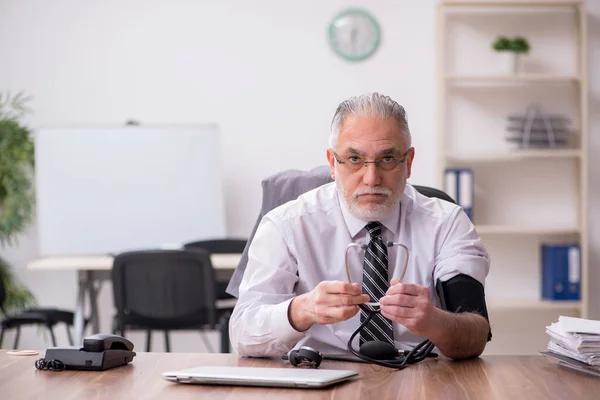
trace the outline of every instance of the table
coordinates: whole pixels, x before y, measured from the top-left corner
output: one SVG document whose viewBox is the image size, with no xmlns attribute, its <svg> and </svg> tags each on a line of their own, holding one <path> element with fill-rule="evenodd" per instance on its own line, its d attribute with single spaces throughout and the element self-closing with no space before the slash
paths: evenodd
<svg viewBox="0 0 600 400">
<path fill-rule="evenodd" d="M 431 359 L 401 371 L 396 371 L 372 365 L 324 361 L 321 368 L 354 370 L 360 373 L 359 379 L 322 389 L 265 388 L 176 384 L 162 379 L 161 374 L 167 371 L 205 365 L 271 367 L 295 368 L 281 360 L 240 358 L 232 354 L 172 353 L 138 353 L 131 365 L 100 372 L 86 371 L 36 371 L 34 361 L 46 352 L 41 351 L 39 356 L 10 356 L 4 351 L 0 351 L 0 391 L 2 399 L 97 399 L 193 399 L 202 398 L 235 399 L 341 399 L 345 400 L 406 398 L 431 399 L 528 399 L 597 399 L 600 392 L 600 378 L 556 366 L 554 360 L 544 356 L 488 356 L 464 361 L 438 360 Z"/>
<path fill-rule="evenodd" d="M 37 259 L 27 264 L 27 269 L 44 271 L 53 270 L 70 270 L 77 271 L 77 281 L 78 287 L 75 311 L 74 326 L 74 337 L 81 345 L 83 341 L 85 320 L 84 312 L 86 294 L 89 300 L 90 317 L 93 333 L 100 332 L 97 297 L 102 282 L 111 280 L 111 273 L 114 257 L 110 255 L 84 255 L 64 257 L 57 256 Z M 211 254 L 211 261 L 216 273 L 217 280 L 229 279 L 239 262 L 242 254 Z"/>
</svg>

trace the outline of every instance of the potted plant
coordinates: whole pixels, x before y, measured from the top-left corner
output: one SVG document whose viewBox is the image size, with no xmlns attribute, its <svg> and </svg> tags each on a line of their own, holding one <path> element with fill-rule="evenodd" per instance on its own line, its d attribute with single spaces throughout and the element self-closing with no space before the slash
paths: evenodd
<svg viewBox="0 0 600 400">
<path fill-rule="evenodd" d="M 25 105 L 29 99 L 20 93 L 14 96 L 0 94 L 0 248 L 16 244 L 17 236 L 25 230 L 32 218 L 35 200 L 33 186 L 34 146 L 30 130 L 19 121 L 28 110 Z M 25 309 L 35 303 L 35 299 L 28 289 L 19 284 L 7 261 L 0 257 L 0 279 L 3 279 L 6 292 L 6 298 L 2 312 L 9 314 Z"/>
<path fill-rule="evenodd" d="M 504 57 L 504 70 L 508 73 L 516 74 L 522 72 L 523 68 L 523 55 L 529 52 L 530 46 L 526 38 L 518 36 L 512 39 L 510 39 L 504 36 L 499 36 L 492 44 L 493 49 Z"/>
</svg>

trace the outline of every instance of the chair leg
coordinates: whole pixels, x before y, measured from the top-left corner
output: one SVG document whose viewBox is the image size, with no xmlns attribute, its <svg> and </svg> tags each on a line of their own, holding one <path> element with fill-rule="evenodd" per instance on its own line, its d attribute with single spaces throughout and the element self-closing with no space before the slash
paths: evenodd
<svg viewBox="0 0 600 400">
<path fill-rule="evenodd" d="M 20 326 L 17 326 L 16 329 L 16 333 L 14 342 L 13 349 L 17 349 L 18 347 L 19 340 L 20 336 Z"/>
<path fill-rule="evenodd" d="M 69 325 L 65 325 L 66 327 L 67 336 L 69 343 L 70 346 L 74 346 L 72 334 L 70 329 Z"/>
<path fill-rule="evenodd" d="M 112 326 L 112 330 L 115 335 L 119 332 L 120 336 L 125 337 L 125 326 L 118 317 L 113 318 Z"/>
<path fill-rule="evenodd" d="M 200 331 L 200 333 L 206 348 L 208 349 L 210 353 L 214 353 L 215 352 L 211 344 L 206 335 L 206 332 L 202 331 Z"/>
<path fill-rule="evenodd" d="M 47 327 L 50 333 L 52 343 L 53 347 L 57 347 L 56 339 L 54 334 L 53 329 L 51 325 L 48 325 Z"/>
<path fill-rule="evenodd" d="M 223 353 L 229 353 L 230 351 L 229 323 L 231 315 L 231 313 L 227 312 L 220 318 L 219 325 L 221 335 L 220 352 Z"/>
<path fill-rule="evenodd" d="M 169 331 L 165 330 L 164 333 L 165 342 L 165 346 L 166 352 L 170 352 L 170 344 L 169 335 Z"/>
<path fill-rule="evenodd" d="M 147 330 L 146 350 L 146 352 L 150 352 L 151 346 L 152 331 L 151 330 Z"/>
</svg>

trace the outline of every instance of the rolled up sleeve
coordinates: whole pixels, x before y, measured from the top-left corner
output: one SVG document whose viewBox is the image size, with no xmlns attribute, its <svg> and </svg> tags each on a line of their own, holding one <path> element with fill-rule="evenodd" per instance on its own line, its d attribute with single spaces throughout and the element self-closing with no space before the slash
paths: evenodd
<svg viewBox="0 0 600 400">
<path fill-rule="evenodd" d="M 441 243 L 441 248 L 436 259 L 433 275 L 434 283 L 439 279 L 444 282 L 461 273 L 471 276 L 485 286 L 485 280 L 489 272 L 490 266 L 490 258 L 474 226 L 466 214 L 461 208 L 457 207 L 451 216 Z"/>
<path fill-rule="evenodd" d="M 298 341 L 304 337 L 306 333 L 296 331 L 291 325 L 288 318 L 288 310 L 291 302 L 296 295 L 294 289 L 298 280 L 296 260 L 290 253 L 281 228 L 274 223 L 267 214 L 262 220 L 250 247 L 248 263 L 239 290 L 239 297 L 230 321 L 230 335 L 233 347 L 239 355 L 260 357 L 269 356 L 280 356 L 293 348 Z"/>
</svg>

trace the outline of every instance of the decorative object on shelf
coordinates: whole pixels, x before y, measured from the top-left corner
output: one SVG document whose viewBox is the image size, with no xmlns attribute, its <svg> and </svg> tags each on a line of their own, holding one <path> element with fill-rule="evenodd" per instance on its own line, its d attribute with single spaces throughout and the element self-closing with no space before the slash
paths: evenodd
<svg viewBox="0 0 600 400">
<path fill-rule="evenodd" d="M 473 221 L 473 205 L 474 189 L 473 170 L 466 168 L 445 168 L 445 174 L 444 191 L 455 200 L 458 205 L 461 206 L 469 218 Z"/>
<path fill-rule="evenodd" d="M 504 57 L 504 64 L 505 72 L 515 74 L 523 72 L 523 55 L 528 53 L 530 49 L 529 42 L 525 38 L 518 36 L 512 39 L 510 39 L 504 36 L 499 36 L 492 44 L 493 49 Z"/>
<path fill-rule="evenodd" d="M 336 54 L 348 61 L 358 61 L 363 60 L 371 56 L 379 46 L 380 40 L 380 26 L 376 19 L 368 12 L 362 9 L 352 8 L 344 11 L 335 16 L 328 29 L 330 45 Z"/>
<path fill-rule="evenodd" d="M 580 300 L 580 294 L 581 266 L 580 257 L 580 248 L 578 244 L 565 244 L 561 245 L 553 244 L 542 244 L 541 248 L 542 272 L 542 298 L 548 300 Z"/>
<path fill-rule="evenodd" d="M 517 142 L 521 148 L 540 147 L 554 148 L 567 146 L 570 132 L 568 128 L 571 121 L 568 117 L 558 114 L 548 114 L 542 111 L 541 106 L 533 104 L 527 107 L 525 114 L 514 114 L 508 116 L 508 125 L 506 129 L 510 133 L 506 136 L 506 140 L 510 142 Z"/>
<path fill-rule="evenodd" d="M 19 122 L 20 118 L 28 111 L 25 104 L 29 99 L 20 93 L 14 96 L 0 94 L 0 248 L 6 246 L 15 244 L 17 235 L 23 233 L 32 219 L 34 204 L 33 178 L 34 156 L 34 146 L 30 130 Z M 2 312 L 10 313 L 16 311 L 20 311 L 36 303 L 33 296 L 27 289 L 19 285 L 8 263 L 0 257 L 0 279 L 4 280 L 6 291 L 6 298 Z"/>
</svg>

